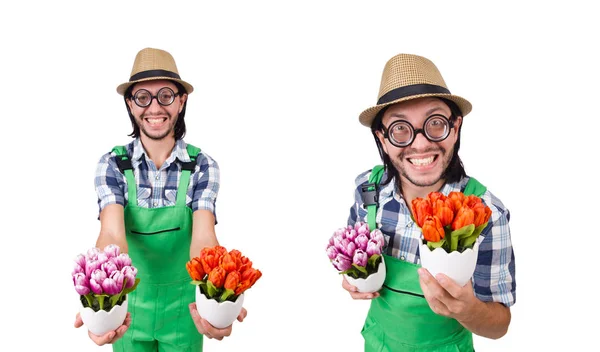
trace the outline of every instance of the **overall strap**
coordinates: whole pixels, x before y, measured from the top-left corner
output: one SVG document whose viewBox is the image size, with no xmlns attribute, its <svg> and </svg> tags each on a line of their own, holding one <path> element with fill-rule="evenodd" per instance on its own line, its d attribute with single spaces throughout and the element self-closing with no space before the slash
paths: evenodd
<svg viewBox="0 0 600 352">
<path fill-rule="evenodd" d="M 372 170 L 369 179 L 368 183 L 361 186 L 361 195 L 363 203 L 367 210 L 367 220 L 369 227 L 370 231 L 376 230 L 376 217 L 378 204 L 378 200 L 379 184 L 384 174 L 385 169 L 383 165 L 376 165 Z"/>
<path fill-rule="evenodd" d="M 181 162 L 182 168 L 182 172 L 176 198 L 176 206 L 186 206 L 186 196 L 187 190 L 189 183 L 191 174 L 195 169 L 197 163 L 196 159 L 201 150 L 198 148 L 190 144 L 187 144 L 187 151 L 191 161 L 189 162 Z"/>
<path fill-rule="evenodd" d="M 117 165 L 119 169 L 125 176 L 127 181 L 128 187 L 128 201 L 133 204 L 137 205 L 137 190 L 135 178 L 133 173 L 133 169 L 131 161 L 127 154 L 126 146 L 115 146 L 112 150 L 116 155 L 116 159 Z"/>
<path fill-rule="evenodd" d="M 486 192 L 487 188 L 473 177 L 470 177 L 467 183 L 463 192 L 466 195 L 474 195 L 478 197 L 480 197 Z"/>
</svg>

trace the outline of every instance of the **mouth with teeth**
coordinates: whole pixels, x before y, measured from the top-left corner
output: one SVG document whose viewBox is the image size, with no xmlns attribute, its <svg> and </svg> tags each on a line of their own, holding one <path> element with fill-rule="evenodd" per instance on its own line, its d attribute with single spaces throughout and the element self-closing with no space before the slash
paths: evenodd
<svg viewBox="0 0 600 352">
<path fill-rule="evenodd" d="M 161 127 L 167 120 L 167 118 L 165 117 L 145 117 L 144 120 L 146 122 L 151 126 L 149 127 Z"/>
<path fill-rule="evenodd" d="M 419 167 L 425 167 L 430 165 L 437 159 L 437 155 L 432 155 L 432 156 L 421 158 L 407 158 L 408 161 L 413 165 Z"/>
</svg>

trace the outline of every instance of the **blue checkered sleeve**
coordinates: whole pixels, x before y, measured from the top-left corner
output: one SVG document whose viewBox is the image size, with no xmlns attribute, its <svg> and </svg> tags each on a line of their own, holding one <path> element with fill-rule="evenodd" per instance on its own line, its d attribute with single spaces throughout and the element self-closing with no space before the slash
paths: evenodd
<svg viewBox="0 0 600 352">
<path fill-rule="evenodd" d="M 101 157 L 97 165 L 95 177 L 95 187 L 98 199 L 99 212 L 108 205 L 115 204 L 125 205 L 125 198 L 122 190 L 124 189 L 125 183 L 124 177 L 118 170 L 116 162 L 116 158 L 114 153 L 107 153 Z"/>
<path fill-rule="evenodd" d="M 479 249 L 477 265 L 473 277 L 473 285 L 476 296 L 482 301 L 499 302 L 509 307 L 515 304 L 516 298 L 515 261 L 511 238 L 509 224 L 510 212 L 504 207 L 500 201 L 488 192 L 481 198 L 489 205 L 491 202 L 492 215 L 490 222 L 482 234 L 484 238 L 480 245 Z"/>
<path fill-rule="evenodd" d="M 200 210 L 209 210 L 216 216 L 216 200 L 220 186 L 220 170 L 217 162 L 207 155 L 202 152 L 198 157 L 199 171 L 194 176 L 195 180 L 191 207 L 193 211 Z"/>
</svg>

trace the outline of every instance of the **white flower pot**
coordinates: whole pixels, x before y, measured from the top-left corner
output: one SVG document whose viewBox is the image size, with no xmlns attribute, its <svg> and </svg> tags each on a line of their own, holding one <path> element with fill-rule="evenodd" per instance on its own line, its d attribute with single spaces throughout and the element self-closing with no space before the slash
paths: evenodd
<svg viewBox="0 0 600 352">
<path fill-rule="evenodd" d="M 436 248 L 432 252 L 426 244 L 420 244 L 420 254 L 421 266 L 429 271 L 434 278 L 439 272 L 444 274 L 456 282 L 461 287 L 465 285 L 473 275 L 477 261 L 479 244 L 479 240 L 476 240 L 472 249 L 467 249 L 461 253 L 455 251 L 450 253 L 441 248 Z"/>
<path fill-rule="evenodd" d="M 386 269 L 384 261 L 383 256 L 378 268 L 378 271 L 370 275 L 365 279 L 355 279 L 345 274 L 343 275 L 349 283 L 357 288 L 359 292 L 364 293 L 371 293 L 379 291 L 383 285 L 386 275 Z"/>
<path fill-rule="evenodd" d="M 80 306 L 80 315 L 83 322 L 90 332 L 96 335 L 103 335 L 110 331 L 115 330 L 122 325 L 126 317 L 128 305 L 128 298 L 126 297 L 122 304 L 114 306 L 109 312 L 102 310 L 95 312 L 92 308 Z"/>
<path fill-rule="evenodd" d="M 219 303 L 214 299 L 208 299 L 205 295 L 200 292 L 199 286 L 196 290 L 196 304 L 199 315 L 213 326 L 220 329 L 230 326 L 237 318 L 241 311 L 244 299 L 244 292 L 239 296 L 235 302 L 227 301 Z"/>
</svg>

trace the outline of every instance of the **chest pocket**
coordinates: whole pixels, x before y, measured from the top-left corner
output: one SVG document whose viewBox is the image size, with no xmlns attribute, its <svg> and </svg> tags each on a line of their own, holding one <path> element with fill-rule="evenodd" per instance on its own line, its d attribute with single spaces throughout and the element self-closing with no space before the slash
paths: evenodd
<svg viewBox="0 0 600 352">
<path fill-rule="evenodd" d="M 138 206 L 143 207 L 149 207 L 149 204 L 151 200 L 151 196 L 152 190 L 150 187 L 139 187 L 137 191 L 138 205 Z"/>
<path fill-rule="evenodd" d="M 177 190 L 175 190 L 169 189 L 165 190 L 165 197 L 166 201 L 165 202 L 165 206 L 167 206 L 176 205 L 177 191 Z M 186 194 L 186 205 L 191 204 L 192 200 L 187 191 Z"/>
</svg>

